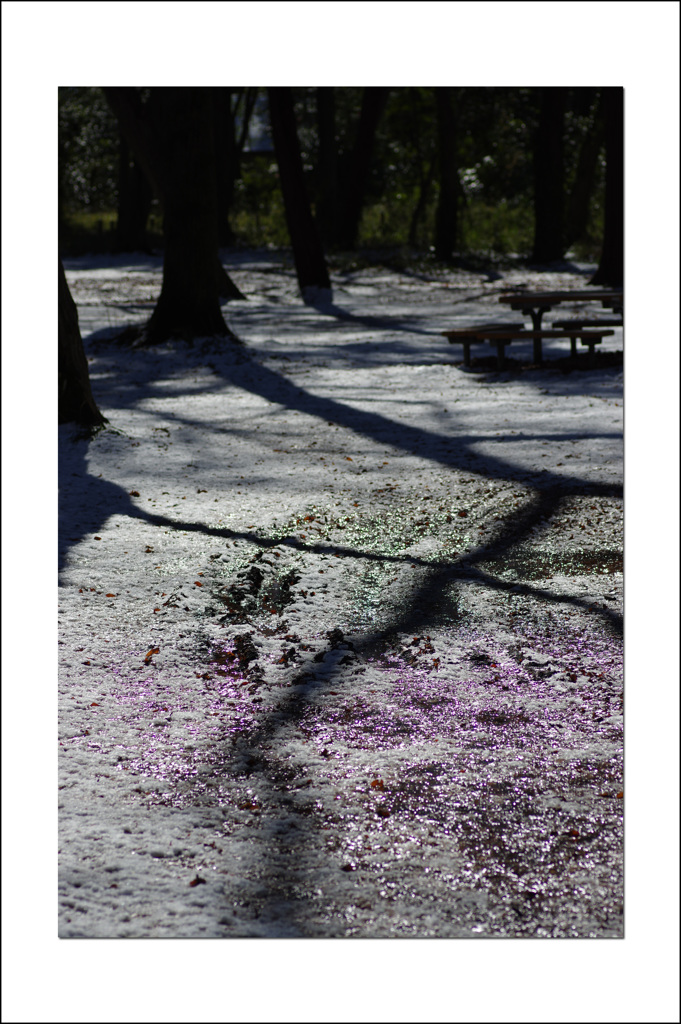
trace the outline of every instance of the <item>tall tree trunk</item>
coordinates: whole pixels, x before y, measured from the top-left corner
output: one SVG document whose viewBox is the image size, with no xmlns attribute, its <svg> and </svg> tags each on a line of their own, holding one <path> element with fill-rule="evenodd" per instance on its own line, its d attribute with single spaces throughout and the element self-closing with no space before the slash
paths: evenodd
<svg viewBox="0 0 681 1024">
<path fill-rule="evenodd" d="M 335 244 L 338 235 L 339 207 L 338 152 L 336 138 L 334 87 L 321 87 L 316 90 L 319 149 L 318 171 L 319 177 L 317 217 L 322 237 L 327 244 Z"/>
<path fill-rule="evenodd" d="M 337 240 L 341 248 L 352 249 L 356 244 L 365 197 L 376 132 L 380 118 L 387 102 L 390 89 L 383 87 L 366 87 L 363 92 L 361 109 L 355 141 L 344 170 L 343 183 L 341 194 L 341 214 L 339 218 Z"/>
<path fill-rule="evenodd" d="M 63 266 L 60 260 L 59 267 L 58 312 L 58 423 L 74 422 L 87 427 L 100 426 L 107 422 L 98 409 L 91 391 L 88 368 L 79 327 L 77 310 L 69 289 Z"/>
<path fill-rule="evenodd" d="M 216 155 L 218 243 L 222 246 L 234 245 L 235 237 L 229 221 L 229 213 L 233 204 L 235 182 L 238 175 L 238 159 L 232 103 L 232 90 L 220 86 L 212 89 L 213 97 L 214 124 Z"/>
<path fill-rule="evenodd" d="M 164 259 L 162 291 L 147 329 L 147 339 L 151 343 L 176 335 L 190 339 L 196 336 L 229 334 L 220 309 L 218 272 L 217 191 L 213 114 L 211 91 L 205 88 L 172 88 L 163 90 L 160 98 L 164 156 Z"/>
<path fill-rule="evenodd" d="M 115 243 L 115 249 L 119 252 L 149 252 L 146 227 L 153 199 L 153 192 L 145 174 L 136 161 L 132 161 L 130 150 L 124 135 L 120 132 L 120 155 L 118 212 Z"/>
<path fill-rule="evenodd" d="M 593 121 L 586 134 L 580 147 L 573 186 L 569 197 L 565 231 L 565 247 L 569 247 L 586 236 L 589 214 L 590 201 L 594 191 L 599 157 L 604 141 L 604 123 L 602 113 L 602 102 L 599 98 L 593 117 Z"/>
<path fill-rule="evenodd" d="M 603 246 L 598 270 L 590 283 L 618 287 L 623 285 L 624 267 L 624 89 L 616 87 L 604 88 L 605 143 L 606 151 L 605 215 Z"/>
<path fill-rule="evenodd" d="M 419 186 L 419 196 L 411 217 L 408 238 L 408 245 L 416 249 L 418 242 L 417 232 L 419 224 L 423 218 L 431 195 L 434 170 L 434 163 L 431 163 L 422 174 Z"/>
<path fill-rule="evenodd" d="M 218 255 L 215 139 L 211 88 L 153 88 L 147 105 L 143 109 L 135 88 L 106 88 L 104 92 L 135 155 L 161 199 L 164 215 L 164 265 L 162 290 L 156 308 L 138 343 L 152 344 L 173 336 L 192 337 L 211 335 L 233 336 L 225 324 L 220 307 L 220 297 L 228 280 L 236 295 L 240 294 L 220 264 Z"/>
<path fill-rule="evenodd" d="M 458 156 L 456 99 L 454 91 L 451 87 L 439 87 L 434 90 L 436 106 L 439 160 L 439 194 L 436 212 L 435 237 L 435 253 L 437 258 L 443 260 L 451 260 L 458 243 L 458 206 L 461 187 L 458 174 Z"/>
<path fill-rule="evenodd" d="M 565 87 L 543 87 L 540 96 L 541 107 L 534 147 L 534 196 L 535 226 L 534 243 L 531 258 L 533 262 L 545 263 L 560 260 L 565 250 L 564 233 L 564 126 L 566 91 Z"/>
<path fill-rule="evenodd" d="M 268 93 L 272 133 L 279 170 L 286 220 L 293 249 L 294 259 L 301 294 L 305 302 L 312 303 L 322 298 L 329 301 L 331 297 L 331 285 L 320 239 L 312 214 L 304 180 L 302 160 L 297 135 L 291 90 L 287 87 L 268 88 Z"/>
</svg>

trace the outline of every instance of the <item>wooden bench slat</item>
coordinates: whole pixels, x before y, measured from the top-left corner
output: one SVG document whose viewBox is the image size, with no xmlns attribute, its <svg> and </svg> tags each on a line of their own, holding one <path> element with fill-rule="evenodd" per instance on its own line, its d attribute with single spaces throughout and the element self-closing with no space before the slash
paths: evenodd
<svg viewBox="0 0 681 1024">
<path fill-rule="evenodd" d="M 487 342 L 497 347 L 498 365 L 499 369 L 503 369 L 505 345 L 517 341 L 532 339 L 534 348 L 533 355 L 535 363 L 542 363 L 541 345 L 542 339 L 569 338 L 571 342 L 571 355 L 576 358 L 576 342 L 578 338 L 583 345 L 588 345 L 590 358 L 594 358 L 594 346 L 601 343 L 603 338 L 615 334 L 613 329 L 603 328 L 595 330 L 578 327 L 558 329 L 530 330 L 519 328 L 503 329 L 497 325 L 489 326 L 480 325 L 471 327 L 456 329 L 440 333 L 451 343 L 461 343 L 464 348 L 464 365 L 470 366 L 470 344 Z"/>
<path fill-rule="evenodd" d="M 606 327 L 619 327 L 623 326 L 623 318 L 600 318 L 598 319 L 578 319 L 562 320 L 556 321 L 552 324 L 552 328 L 564 328 L 568 329 L 572 328 L 595 327 L 593 328 Z"/>
</svg>

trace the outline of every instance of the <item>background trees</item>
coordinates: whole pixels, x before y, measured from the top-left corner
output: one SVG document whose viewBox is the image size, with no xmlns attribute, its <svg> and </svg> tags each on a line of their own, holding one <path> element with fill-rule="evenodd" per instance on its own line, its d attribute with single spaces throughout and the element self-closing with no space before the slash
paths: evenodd
<svg viewBox="0 0 681 1024">
<path fill-rule="evenodd" d="M 598 260 L 603 243 L 606 151 L 604 103 L 607 90 L 592 88 L 300 88 L 288 90 L 293 114 L 279 146 L 287 150 L 297 141 L 307 202 L 327 257 L 331 252 L 408 247 L 444 260 L 473 257 L 486 260 L 505 253 L 549 262 L 567 255 Z M 161 245 L 162 195 L 157 187 L 149 200 L 149 170 L 127 134 L 122 137 L 100 89 L 60 89 L 60 212 L 62 252 L 76 251 L 79 231 L 89 231 L 87 247 Z M 290 180 L 275 156 L 268 89 L 228 87 L 210 90 L 218 244 L 292 246 L 293 236 L 284 193 Z M 173 91 L 135 89 L 147 117 L 153 94 Z M 617 162 L 617 147 L 610 141 L 611 165 Z"/>
</svg>

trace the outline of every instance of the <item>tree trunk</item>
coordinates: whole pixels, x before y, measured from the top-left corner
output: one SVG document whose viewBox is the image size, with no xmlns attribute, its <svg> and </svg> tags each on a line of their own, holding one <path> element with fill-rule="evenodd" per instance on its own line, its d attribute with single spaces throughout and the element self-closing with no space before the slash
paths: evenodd
<svg viewBox="0 0 681 1024">
<path fill-rule="evenodd" d="M 164 215 L 164 262 L 162 291 L 153 314 L 138 343 L 154 344 L 175 335 L 190 340 L 198 336 L 233 336 L 225 324 L 220 307 L 220 295 L 225 289 L 225 280 L 229 281 L 235 296 L 241 295 L 219 263 L 218 253 L 215 137 L 211 88 L 153 88 L 146 110 L 142 108 L 135 89 L 109 88 L 104 90 L 133 151 L 161 199 Z"/>
<path fill-rule="evenodd" d="M 356 244 L 367 187 L 368 178 L 377 127 L 389 96 L 389 89 L 384 87 L 366 87 L 363 92 L 362 103 L 355 142 L 344 170 L 337 239 L 340 248 L 353 249 Z"/>
<path fill-rule="evenodd" d="M 196 336 L 229 335 L 220 308 L 218 270 L 217 192 L 213 113 L 210 89 L 201 88 L 169 88 L 161 91 L 164 159 L 164 262 L 162 291 L 147 329 L 148 342 L 160 341 L 174 335 L 190 339 Z"/>
<path fill-rule="evenodd" d="M 591 280 L 592 284 L 607 285 L 613 287 L 623 286 L 624 258 L 624 92 L 622 88 L 612 87 L 604 89 L 605 143 L 606 151 L 605 216 L 603 246 L 598 271 Z"/>
<path fill-rule="evenodd" d="M 303 300 L 307 303 L 312 303 L 321 299 L 331 301 L 331 285 L 320 239 L 312 214 L 304 180 L 303 169 L 296 129 L 293 102 L 290 87 L 276 87 L 268 90 L 271 125 L 274 144 L 279 170 L 286 220 L 292 245 L 299 286 Z"/>
<path fill-rule="evenodd" d="M 436 106 L 439 159 L 439 194 L 436 212 L 435 239 L 435 256 L 441 260 L 451 260 L 458 243 L 458 205 L 461 186 L 459 181 L 458 172 L 457 120 L 454 90 L 449 87 L 439 87 L 434 90 Z"/>
<path fill-rule="evenodd" d="M 576 242 L 586 237 L 589 217 L 589 207 L 595 184 L 599 157 L 604 141 L 604 124 L 602 114 L 602 104 L 599 98 L 591 125 L 580 147 L 573 186 L 569 198 L 565 237 L 565 245 L 566 249 Z"/>
<path fill-rule="evenodd" d="M 149 252 L 146 230 L 147 221 L 151 208 L 153 193 L 146 176 L 136 161 L 132 161 L 130 151 L 124 135 L 120 132 L 120 156 L 118 213 L 115 244 L 115 250 L 119 252 Z"/>
<path fill-rule="evenodd" d="M 410 247 L 415 248 L 418 246 L 418 227 L 424 216 L 431 195 L 434 169 L 434 165 L 432 162 L 423 174 L 422 172 L 419 188 L 419 196 L 411 217 L 408 238 L 408 243 Z"/>
<path fill-rule="evenodd" d="M 531 260 L 540 263 L 549 263 L 562 259 L 565 250 L 564 233 L 564 124 L 566 93 L 565 87 L 546 87 L 541 89 L 541 107 L 534 148 L 534 177 L 535 181 L 534 196 L 535 226 L 534 243 Z"/>
<path fill-rule="evenodd" d="M 235 182 L 238 175 L 238 160 L 232 104 L 232 92 L 229 88 L 216 87 L 212 89 L 216 155 L 218 241 L 220 246 L 233 246 L 235 239 L 229 220 L 229 213 L 233 204 Z"/>
<path fill-rule="evenodd" d="M 63 266 L 60 260 L 59 267 L 58 313 L 58 423 L 74 422 L 87 427 L 100 426 L 107 422 L 98 409 L 91 391 L 88 368 L 79 327 L 77 310 L 69 289 Z"/>
<path fill-rule="evenodd" d="M 334 244 L 338 236 L 339 207 L 338 152 L 336 137 L 334 87 L 321 87 L 316 89 L 319 148 L 318 170 L 319 176 L 317 218 L 324 241 L 330 245 Z"/>
</svg>

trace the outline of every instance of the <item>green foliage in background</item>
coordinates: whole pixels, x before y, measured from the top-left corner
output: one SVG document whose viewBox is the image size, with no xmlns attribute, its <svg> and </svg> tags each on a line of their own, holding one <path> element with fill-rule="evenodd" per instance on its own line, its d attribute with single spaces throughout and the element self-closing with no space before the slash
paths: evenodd
<svg viewBox="0 0 681 1024">
<path fill-rule="evenodd" d="M 494 88 L 455 89 L 458 121 L 460 200 L 460 254 L 526 256 L 531 250 L 534 230 L 532 140 L 538 117 L 537 90 Z M 408 87 L 392 89 L 377 131 L 358 243 L 360 248 L 393 248 L 427 253 L 432 250 L 438 193 L 437 124 L 433 92 L 430 88 Z M 64 88 L 59 90 L 59 191 L 60 245 L 64 251 L 106 249 L 115 227 L 118 190 L 119 137 L 117 124 L 99 88 Z M 266 93 L 260 90 L 250 131 L 250 144 L 243 156 L 230 219 L 238 244 L 281 248 L 290 245 L 275 158 L 268 141 Z M 595 89 L 570 89 L 565 129 L 566 188 L 569 193 L 573 186 L 581 144 L 595 123 L 598 93 Z M 319 193 L 316 89 L 294 89 L 300 146 L 312 205 Z M 604 156 L 601 150 L 585 234 L 572 245 L 571 253 L 582 259 L 597 259 L 603 230 Z M 362 97 L 361 88 L 337 88 L 336 93 L 336 140 L 341 171 L 353 144 Z M 156 202 L 148 225 L 153 245 L 162 245 L 162 215 Z"/>
</svg>

